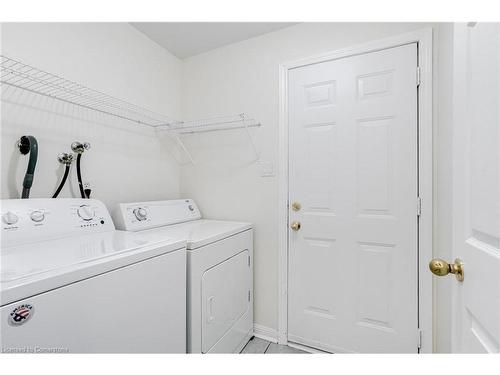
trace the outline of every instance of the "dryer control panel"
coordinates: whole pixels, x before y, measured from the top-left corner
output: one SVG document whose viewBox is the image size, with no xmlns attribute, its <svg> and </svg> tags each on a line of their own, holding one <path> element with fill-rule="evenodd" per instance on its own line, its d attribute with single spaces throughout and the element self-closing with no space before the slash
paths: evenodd
<svg viewBox="0 0 500 375">
<path fill-rule="evenodd" d="M 195 202 L 191 199 L 180 199 L 178 200 L 157 201 L 128 203 L 119 204 L 118 208 L 113 213 L 113 217 L 117 228 L 122 230 L 133 231 L 143 230 L 163 226 L 175 224 L 194 220 L 201 219 L 201 214 Z"/>
<path fill-rule="evenodd" d="M 78 235 L 111 231 L 115 230 L 111 217 L 106 207 L 101 201 L 93 199 L 67 198 L 49 199 L 7 199 L 1 200 L 1 246 L 11 246 Z"/>
</svg>

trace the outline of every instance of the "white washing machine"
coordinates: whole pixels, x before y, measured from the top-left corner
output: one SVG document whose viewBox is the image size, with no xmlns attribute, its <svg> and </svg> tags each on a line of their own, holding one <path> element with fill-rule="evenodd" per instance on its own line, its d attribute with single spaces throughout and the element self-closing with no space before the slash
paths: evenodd
<svg viewBox="0 0 500 375">
<path fill-rule="evenodd" d="M 164 236 L 158 237 L 137 234 L 116 230 L 107 209 L 100 201 L 91 199 L 16 199 L 1 201 L 2 220 L 1 225 L 0 279 L 1 313 L 1 348 L 3 353 L 25 352 L 44 353 L 88 352 L 95 353 L 158 353 L 186 353 L 186 258 L 185 241 Z"/>
<path fill-rule="evenodd" d="M 245 223 L 202 219 L 201 214 L 194 201 L 189 199 L 120 204 L 114 216 L 115 222 L 118 228 L 139 232 L 144 235 L 158 235 L 187 241 L 187 340 L 189 353 L 238 353 L 253 335 L 253 230 L 251 224 Z"/>
</svg>

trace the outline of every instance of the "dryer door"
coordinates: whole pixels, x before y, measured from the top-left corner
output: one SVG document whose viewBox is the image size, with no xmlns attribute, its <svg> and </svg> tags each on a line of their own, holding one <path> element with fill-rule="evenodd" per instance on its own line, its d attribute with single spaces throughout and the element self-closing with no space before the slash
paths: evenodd
<svg viewBox="0 0 500 375">
<path fill-rule="evenodd" d="M 245 250 L 209 269 L 203 274 L 202 281 L 202 352 L 207 353 L 223 336 L 227 334 L 239 319 L 247 312 L 251 305 L 250 302 L 251 277 L 249 263 L 249 251 Z"/>
</svg>

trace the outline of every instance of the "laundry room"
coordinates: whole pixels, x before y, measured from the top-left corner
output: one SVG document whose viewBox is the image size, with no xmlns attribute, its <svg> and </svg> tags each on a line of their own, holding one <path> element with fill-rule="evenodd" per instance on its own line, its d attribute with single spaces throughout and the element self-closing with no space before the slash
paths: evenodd
<svg viewBox="0 0 500 375">
<path fill-rule="evenodd" d="M 261 358 L 244 354 L 281 354 L 274 358 L 313 358 L 342 353 L 396 354 L 465 353 L 500 353 L 500 115 L 500 22 L 479 16 L 418 17 L 325 19 L 321 17 L 270 17 L 157 18 L 153 15 L 107 15 L 97 18 L 0 18 L 1 127 L 0 144 L 1 251 L 0 256 L 1 354 L 123 353 L 198 354 L 242 354 L 236 358 Z"/>
</svg>

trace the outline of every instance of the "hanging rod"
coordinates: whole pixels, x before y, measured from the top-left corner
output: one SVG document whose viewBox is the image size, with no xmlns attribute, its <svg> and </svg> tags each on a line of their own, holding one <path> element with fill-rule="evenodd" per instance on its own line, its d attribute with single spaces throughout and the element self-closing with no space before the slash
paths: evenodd
<svg viewBox="0 0 500 375">
<path fill-rule="evenodd" d="M 159 114 L 139 106 L 92 89 L 73 81 L 68 80 L 59 76 L 26 64 L 0 54 L 0 68 L 1 76 L 0 80 L 1 84 L 9 86 L 78 106 L 101 113 L 113 116 L 139 124 L 151 127 L 155 127 L 166 124 L 172 123 L 173 120 L 167 116 Z"/>
</svg>

